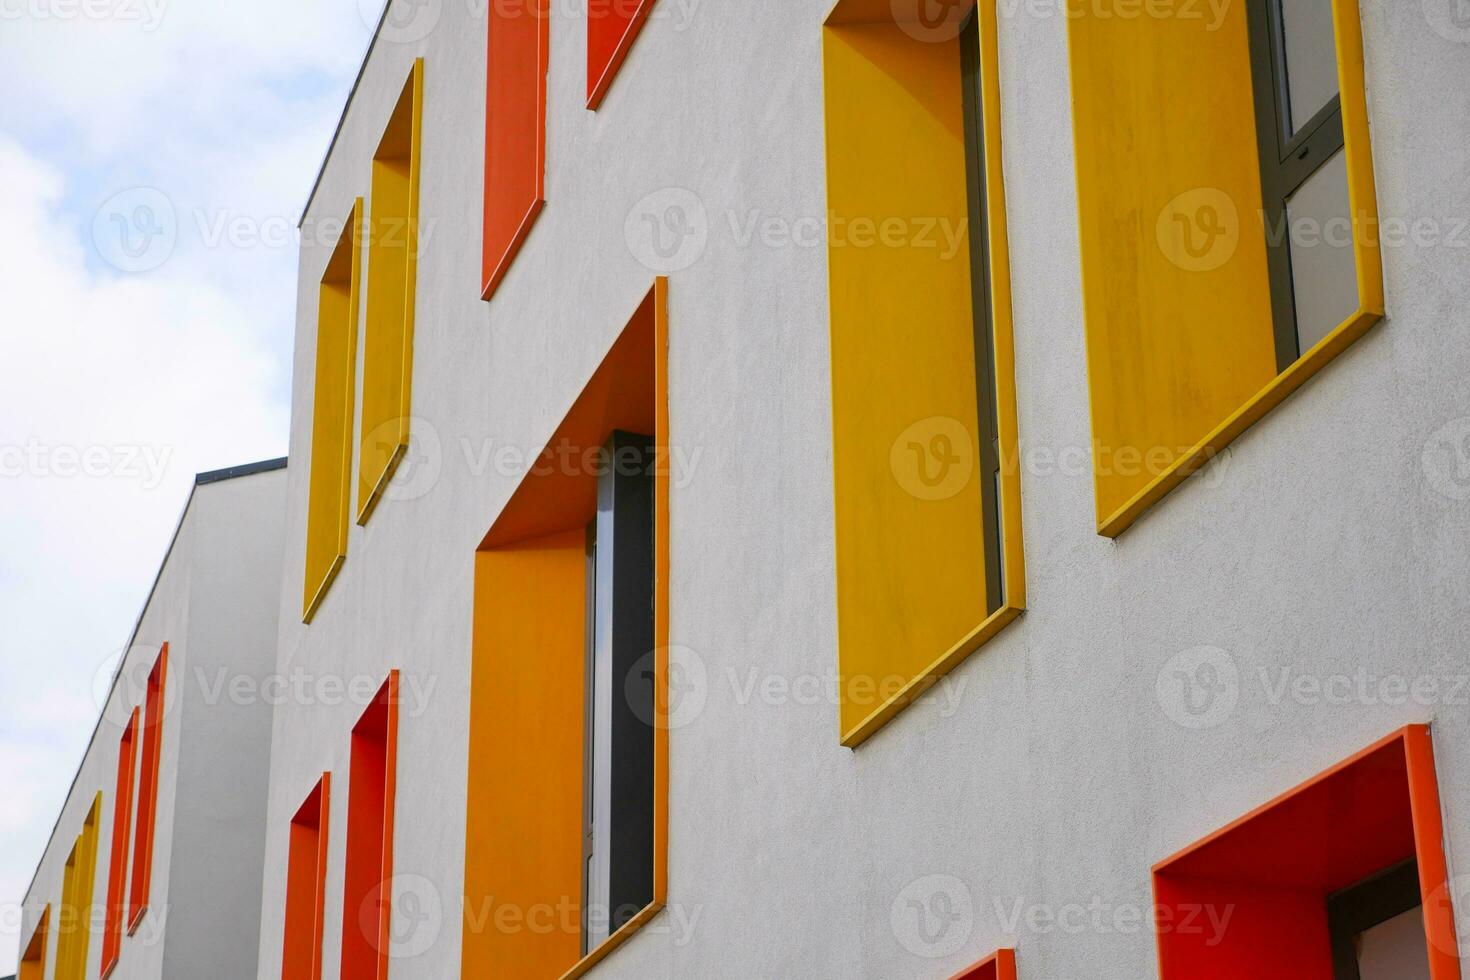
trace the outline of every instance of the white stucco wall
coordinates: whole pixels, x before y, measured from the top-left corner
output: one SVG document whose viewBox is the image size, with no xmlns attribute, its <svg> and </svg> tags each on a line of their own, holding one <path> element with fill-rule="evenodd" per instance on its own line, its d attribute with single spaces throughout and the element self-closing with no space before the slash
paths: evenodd
<svg viewBox="0 0 1470 980">
<path fill-rule="evenodd" d="M 857 752 L 838 747 L 835 703 L 760 693 L 763 683 L 832 677 L 836 661 L 825 248 L 742 238 L 752 219 L 813 220 L 825 215 L 820 27 L 830 0 L 751 4 L 662 0 L 600 112 L 586 113 L 583 3 L 553 2 L 546 209 L 492 304 L 479 301 L 485 4 L 436 0 L 405 16 L 374 48 L 308 213 L 301 262 L 279 669 L 374 688 L 396 666 L 409 687 L 400 731 L 396 871 L 437 915 L 400 931 L 394 980 L 458 976 L 473 550 L 519 479 L 493 466 L 494 449 L 538 450 L 654 278 L 624 238 L 629 213 L 693 194 L 704 209 L 708 239 L 695 262 L 671 274 L 671 421 L 675 445 L 699 462 L 672 497 L 672 638 L 703 666 L 703 708 L 671 736 L 670 910 L 596 969 L 596 977 L 926 978 L 946 976 L 1000 945 L 1017 945 L 1025 977 L 1130 980 L 1157 975 L 1154 937 L 1127 925 L 1151 905 L 1150 865 L 1405 723 L 1433 721 L 1453 872 L 1470 873 L 1470 693 L 1454 685 L 1470 671 L 1469 493 L 1438 441 L 1470 427 L 1470 242 L 1462 222 L 1470 213 L 1470 36 L 1431 18 L 1438 0 L 1364 0 L 1363 17 L 1381 216 L 1437 221 L 1442 244 L 1385 249 L 1389 318 L 1116 542 L 1096 536 L 1090 469 L 1059 473 L 1042 455 L 1090 445 L 1066 35 L 1061 3 L 999 4 L 1003 126 L 1012 257 L 1029 612 Z M 347 563 L 310 627 L 299 624 L 317 286 L 332 244 L 309 233 L 369 194 L 370 158 L 414 56 L 426 57 L 425 139 L 413 394 L 415 468 L 351 540 Z M 335 772 L 323 977 L 338 976 L 348 736 L 362 700 L 311 695 L 276 712 L 258 976 L 279 976 L 287 822 L 323 770 Z M 1194 647 L 1215 647 L 1235 704 L 1201 727 L 1157 686 Z M 1359 672 L 1442 684 L 1426 704 L 1292 691 Z M 956 913 L 927 939 L 915 931 L 911 900 L 932 910 L 942 893 Z"/>
<path fill-rule="evenodd" d="M 58 823 L 24 903 L 23 936 L 29 936 L 48 901 L 54 909 L 47 955 L 48 977 L 54 975 L 57 945 L 56 925 L 65 863 L 97 790 L 103 791 L 87 977 L 98 976 L 116 800 L 118 744 L 132 711 L 143 704 L 148 676 L 165 641 L 169 648 L 149 912 L 134 934 L 124 938 L 114 977 L 120 980 L 182 980 L 204 976 L 254 976 L 266 775 L 269 768 L 269 704 L 262 700 L 216 693 L 216 669 L 226 666 L 232 675 L 263 676 L 272 672 L 286 472 L 280 469 L 196 487 L 137 628 Z"/>
</svg>

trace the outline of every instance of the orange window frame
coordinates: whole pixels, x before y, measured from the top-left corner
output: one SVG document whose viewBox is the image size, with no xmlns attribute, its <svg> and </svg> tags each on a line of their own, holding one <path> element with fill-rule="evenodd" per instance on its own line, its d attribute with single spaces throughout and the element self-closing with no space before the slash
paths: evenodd
<svg viewBox="0 0 1470 980">
<path fill-rule="evenodd" d="M 326 772 L 311 791 L 290 822 L 281 980 L 320 980 L 322 969 L 325 883 L 329 829 L 331 774 Z"/>
<path fill-rule="evenodd" d="M 128 864 L 128 843 L 133 807 L 140 711 L 135 707 L 119 743 L 118 764 L 103 942 L 101 976 L 107 977 L 115 967 L 119 959 L 122 939 Z"/>
<path fill-rule="evenodd" d="M 993 954 L 980 962 L 954 975 L 950 980 L 1017 980 L 1016 956 L 1013 949 L 999 949 Z"/>
<path fill-rule="evenodd" d="M 387 980 L 391 943 L 391 884 L 393 870 L 400 671 L 393 670 L 354 728 L 351 737 L 342 933 L 341 976 L 367 980 Z"/>
<path fill-rule="evenodd" d="M 482 279 L 482 299 L 488 301 L 505 277 L 545 203 L 546 86 L 549 55 L 550 0 L 501 0 L 489 6 L 488 35 Z"/>
<path fill-rule="evenodd" d="M 44 980 L 46 968 L 46 956 L 48 944 L 51 906 L 47 904 L 29 940 L 24 947 L 18 968 L 17 980 Z"/>
<path fill-rule="evenodd" d="M 611 954 L 666 906 L 668 887 L 670 564 L 669 537 L 668 280 L 658 278 L 546 444 L 546 450 L 493 523 L 476 552 L 461 977 L 470 980 L 491 976 L 514 980 L 575 980 Z M 586 527 L 597 511 L 597 475 L 591 467 L 555 466 L 553 454 L 596 452 L 615 429 L 653 434 L 656 457 L 654 477 L 654 693 L 653 900 L 596 948 L 583 955 L 580 928 L 584 866 L 583 845 L 586 600 Z M 558 912 L 551 928 L 497 928 L 497 910 L 517 906 L 529 916 L 568 905 L 575 907 L 578 925 L 562 925 Z"/>
<path fill-rule="evenodd" d="M 128 914 L 128 934 L 135 932 L 148 908 L 151 894 L 151 883 L 164 718 L 164 697 L 167 680 L 169 645 L 164 643 L 148 679 L 144 705 L 140 777 L 138 787 Z"/>
<path fill-rule="evenodd" d="M 648 19 L 656 0 L 590 0 L 587 6 L 588 17 L 587 70 L 587 109 L 596 111 L 600 106 Z"/>
</svg>

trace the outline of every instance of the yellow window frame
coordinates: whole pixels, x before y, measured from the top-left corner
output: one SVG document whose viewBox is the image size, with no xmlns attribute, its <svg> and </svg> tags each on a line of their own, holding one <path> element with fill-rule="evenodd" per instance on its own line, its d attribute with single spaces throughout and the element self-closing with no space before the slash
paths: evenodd
<svg viewBox="0 0 1470 980">
<path fill-rule="evenodd" d="M 836 224 L 829 231 L 839 670 L 841 676 L 840 741 L 849 748 L 859 746 L 1021 614 L 1026 604 L 1010 275 L 1002 153 L 996 0 L 960 0 L 951 12 L 957 28 L 973 7 L 979 20 L 981 102 L 999 485 L 1001 601 L 992 612 L 987 602 L 980 522 L 983 489 L 974 471 L 964 485 L 931 493 L 900 469 L 904 440 L 969 439 L 972 464 L 979 439 L 971 267 L 966 233 L 947 262 L 916 247 L 851 247 Z M 838 219 L 907 217 L 969 229 L 958 28 L 950 37 L 930 37 L 916 10 L 905 18 L 887 0 L 840 0 L 823 26 L 829 212 Z M 930 342 L 925 350 L 895 342 L 892 327 L 900 322 Z"/>
</svg>

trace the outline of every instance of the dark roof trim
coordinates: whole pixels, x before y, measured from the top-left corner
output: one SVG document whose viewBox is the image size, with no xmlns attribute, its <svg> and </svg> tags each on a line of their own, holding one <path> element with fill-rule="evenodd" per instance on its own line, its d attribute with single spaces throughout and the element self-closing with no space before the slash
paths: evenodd
<svg viewBox="0 0 1470 980">
<path fill-rule="evenodd" d="M 357 74 L 343 107 L 330 141 L 324 153 L 315 178 L 298 221 L 298 228 L 302 227 L 311 208 L 324 176 L 327 165 L 344 128 L 346 116 L 364 77 L 368 63 L 375 48 L 393 0 L 384 0 L 384 6 L 364 54 Z"/>
<path fill-rule="evenodd" d="M 121 656 L 109 687 L 107 697 L 99 707 L 98 717 L 58 813 L 46 845 L 37 861 L 36 867 L 22 899 L 29 898 L 38 878 L 41 863 L 55 841 L 66 806 L 75 791 L 86 756 L 91 750 L 101 729 L 107 706 L 119 680 L 129 652 L 133 649 L 144 617 L 158 587 L 164 569 L 175 548 L 197 487 L 239 477 L 283 469 L 287 466 L 288 456 L 274 459 L 197 474 L 163 556 Z M 16 980 L 12 977 L 0 980 Z"/>
<path fill-rule="evenodd" d="M 227 480 L 286 468 L 288 460 L 287 456 L 273 459 L 216 470 L 197 474 L 195 478 L 195 486 L 201 486 Z"/>
</svg>

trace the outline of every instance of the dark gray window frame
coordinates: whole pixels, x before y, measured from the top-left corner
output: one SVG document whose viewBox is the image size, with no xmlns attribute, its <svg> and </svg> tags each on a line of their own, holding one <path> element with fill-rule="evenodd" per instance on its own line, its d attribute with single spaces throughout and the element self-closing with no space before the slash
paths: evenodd
<svg viewBox="0 0 1470 980">
<path fill-rule="evenodd" d="M 1390 920 L 1421 905 L 1422 900 L 1416 859 L 1411 858 L 1328 896 L 1326 901 L 1335 980 L 1360 980 L 1356 939 L 1365 931 Z"/>
<path fill-rule="evenodd" d="M 1302 355 L 1299 339 L 1286 204 L 1293 194 L 1345 146 L 1340 92 L 1293 134 L 1291 128 L 1289 73 L 1280 0 L 1248 0 L 1248 19 L 1265 229 L 1278 372 L 1283 371 Z"/>
<path fill-rule="evenodd" d="M 988 614 L 997 611 L 1004 603 L 1004 564 L 1002 560 L 1001 506 L 999 487 L 1000 470 L 997 396 L 995 380 L 994 332 L 986 178 L 981 54 L 978 10 L 972 11 L 960 35 L 961 68 L 968 199 L 968 219 L 974 323 L 974 349 L 979 441 L 978 454 Z"/>
<path fill-rule="evenodd" d="M 584 738 L 584 800 L 582 953 L 586 955 L 596 946 L 588 918 L 594 905 L 602 905 L 601 897 L 592 895 L 595 843 L 606 851 L 607 902 L 607 937 L 614 933 L 654 900 L 654 682 L 650 655 L 654 644 L 654 448 L 649 436 L 615 430 L 605 447 L 607 470 L 598 476 L 598 514 L 587 530 L 586 673 L 586 726 Z M 606 802 L 607 827 L 599 827 L 596 792 L 599 717 L 596 710 L 599 677 L 608 678 L 610 711 L 604 736 L 610 746 L 609 798 Z M 606 605 L 608 636 L 599 635 L 599 611 Z M 599 664 L 599 649 L 611 658 L 609 664 Z"/>
</svg>

